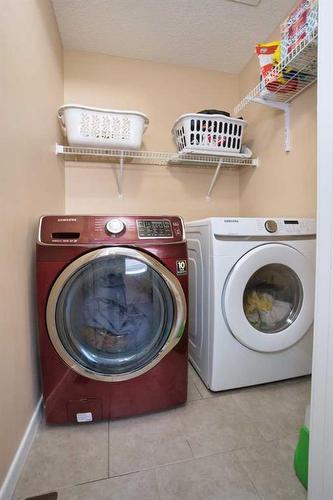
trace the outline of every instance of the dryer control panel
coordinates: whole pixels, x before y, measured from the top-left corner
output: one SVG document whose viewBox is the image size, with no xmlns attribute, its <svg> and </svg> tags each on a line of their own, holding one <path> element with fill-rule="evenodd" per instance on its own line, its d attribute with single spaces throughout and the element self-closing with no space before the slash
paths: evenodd
<svg viewBox="0 0 333 500">
<path fill-rule="evenodd" d="M 209 219 L 212 227 L 213 233 L 217 236 L 255 237 L 266 237 L 270 239 L 283 236 L 293 237 L 298 236 L 314 236 L 316 233 L 316 223 L 315 219 L 305 218 L 293 219 L 295 218 L 241 218 L 220 217 Z"/>
<path fill-rule="evenodd" d="M 39 242 L 46 244 L 81 245 L 88 244 L 130 244 L 142 242 L 146 242 L 158 240 L 159 243 L 164 243 L 181 242 L 185 240 L 184 226 L 182 218 L 175 216 L 101 216 L 70 215 L 66 216 L 46 216 L 41 218 L 39 232 Z"/>
</svg>

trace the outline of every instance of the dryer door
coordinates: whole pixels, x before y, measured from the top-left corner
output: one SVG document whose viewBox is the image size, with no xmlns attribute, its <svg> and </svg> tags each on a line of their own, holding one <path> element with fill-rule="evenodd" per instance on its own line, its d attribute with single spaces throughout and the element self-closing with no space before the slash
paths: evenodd
<svg viewBox="0 0 333 500">
<path fill-rule="evenodd" d="M 75 260 L 62 272 L 53 285 L 48 300 L 46 316 L 49 335 L 55 349 L 67 365 L 77 372 L 89 378 L 106 381 L 124 380 L 136 377 L 152 368 L 175 346 L 180 339 L 184 330 L 186 318 L 186 304 L 184 294 L 178 279 L 164 266 L 154 258 L 140 251 L 128 248 L 116 247 L 92 251 Z"/>
<path fill-rule="evenodd" d="M 225 318 L 231 331 L 235 338 L 248 348 L 263 352 L 273 352 L 289 348 L 304 336 L 312 324 L 314 315 L 314 269 L 305 256 L 293 248 L 283 244 L 266 244 L 257 247 L 245 254 L 236 264 L 231 271 L 225 286 L 222 299 Z"/>
</svg>

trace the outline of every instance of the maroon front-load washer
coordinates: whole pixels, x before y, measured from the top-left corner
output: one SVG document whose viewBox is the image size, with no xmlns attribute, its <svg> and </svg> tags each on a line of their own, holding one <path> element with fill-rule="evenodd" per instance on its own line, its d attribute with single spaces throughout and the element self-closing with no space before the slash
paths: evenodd
<svg viewBox="0 0 333 500">
<path fill-rule="evenodd" d="M 166 409 L 186 402 L 187 391 L 187 253 L 183 222 L 177 216 L 46 216 L 41 218 L 37 248 L 37 291 L 44 404 L 46 423 L 84 422 L 129 416 Z"/>
</svg>

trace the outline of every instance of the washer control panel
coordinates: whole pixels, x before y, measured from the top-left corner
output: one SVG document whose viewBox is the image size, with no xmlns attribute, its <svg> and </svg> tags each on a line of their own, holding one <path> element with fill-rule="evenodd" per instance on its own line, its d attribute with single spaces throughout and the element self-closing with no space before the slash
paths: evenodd
<svg viewBox="0 0 333 500">
<path fill-rule="evenodd" d="M 93 216 L 81 215 L 61 215 L 59 216 L 45 216 L 41 218 L 39 230 L 39 241 L 44 244 L 65 245 L 82 245 L 86 244 L 90 245 L 113 244 L 134 244 L 138 243 L 139 245 L 181 243 L 185 242 L 185 235 L 183 222 L 180 217 L 172 215 L 168 216 L 162 215 L 158 216 L 130 215 L 97 215 Z"/>
<path fill-rule="evenodd" d="M 125 229 L 125 225 L 123 221 L 115 218 L 116 219 L 111 219 L 106 223 L 105 228 L 106 232 L 109 234 L 114 235 L 118 235 L 124 231 Z"/>
<path fill-rule="evenodd" d="M 138 236 L 140 239 L 161 238 L 172 238 L 173 234 L 170 220 L 158 220 L 138 220 L 137 223 Z"/>
</svg>

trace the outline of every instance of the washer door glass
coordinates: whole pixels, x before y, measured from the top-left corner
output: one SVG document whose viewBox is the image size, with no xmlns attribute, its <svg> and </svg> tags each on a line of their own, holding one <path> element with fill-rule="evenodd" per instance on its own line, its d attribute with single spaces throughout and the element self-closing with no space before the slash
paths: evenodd
<svg viewBox="0 0 333 500">
<path fill-rule="evenodd" d="M 303 292 L 302 285 L 298 276 L 291 268 L 281 264 L 269 264 L 257 270 L 251 277 L 246 285 L 243 297 L 243 304 L 245 316 L 251 325 L 259 331 L 270 334 L 282 331 L 289 327 L 296 319 L 301 309 L 303 300 Z"/>
<path fill-rule="evenodd" d="M 67 280 L 58 297 L 55 312 L 55 320 L 58 336 L 64 348 L 74 361 L 91 371 L 102 374 L 121 374 L 139 370 L 151 362 L 157 355 L 167 340 L 173 323 L 174 307 L 172 296 L 168 287 L 161 275 L 145 262 L 125 255 L 111 255 L 92 260 L 82 266 Z"/>
</svg>

